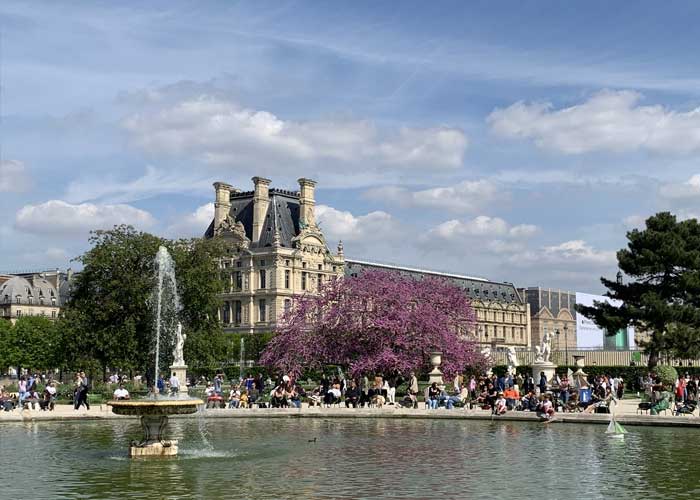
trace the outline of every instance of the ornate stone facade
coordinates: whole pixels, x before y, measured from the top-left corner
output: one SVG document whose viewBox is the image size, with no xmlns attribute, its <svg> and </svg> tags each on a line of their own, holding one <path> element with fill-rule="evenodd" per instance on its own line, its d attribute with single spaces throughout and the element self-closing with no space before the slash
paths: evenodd
<svg viewBox="0 0 700 500">
<path fill-rule="evenodd" d="M 476 314 L 476 325 L 471 335 L 478 343 L 493 349 L 499 349 L 507 347 L 526 348 L 531 347 L 530 316 L 530 309 L 512 283 L 499 283 L 480 278 L 426 270 L 347 259 L 345 269 L 346 276 L 355 276 L 367 269 L 377 269 L 397 272 L 418 278 L 429 276 L 447 279 L 464 290 L 469 297 Z"/>
<path fill-rule="evenodd" d="M 299 179 L 299 192 L 270 188 L 270 180 L 259 177 L 253 177 L 254 191 L 242 192 L 223 182 L 215 182 L 215 216 L 204 237 L 221 237 L 229 244 L 229 255 L 221 259 L 220 266 L 227 282 L 220 317 L 226 332 L 267 332 L 273 329 L 278 319 L 291 305 L 293 296 L 306 293 L 315 293 L 324 281 L 344 274 L 344 256 L 341 242 L 335 254 L 329 250 L 322 232 L 316 223 L 314 190 L 316 183 L 309 179 Z"/>
</svg>

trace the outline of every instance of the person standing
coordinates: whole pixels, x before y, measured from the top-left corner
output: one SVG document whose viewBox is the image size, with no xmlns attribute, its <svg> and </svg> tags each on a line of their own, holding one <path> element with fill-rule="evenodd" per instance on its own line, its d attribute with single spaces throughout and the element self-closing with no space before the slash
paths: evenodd
<svg viewBox="0 0 700 500">
<path fill-rule="evenodd" d="M 415 396 L 417 395 L 419 390 L 417 378 L 414 371 L 410 373 L 409 387 L 409 391 L 411 395 Z"/>
<path fill-rule="evenodd" d="M 84 371 L 80 371 L 81 385 L 81 404 L 85 405 L 86 409 L 90 411 L 89 399 L 88 401 L 89 384 L 89 380 Z"/>
<path fill-rule="evenodd" d="M 169 380 L 171 394 L 172 396 L 176 396 L 179 392 L 180 387 L 180 383 L 178 378 L 174 372 L 173 371 L 172 375 Z"/>
<path fill-rule="evenodd" d="M 539 383 L 538 385 L 540 392 L 542 395 L 546 393 L 547 385 L 547 380 L 546 376 L 544 372 L 541 372 L 540 377 Z"/>
<path fill-rule="evenodd" d="M 161 373 L 160 372 L 157 382 L 157 389 L 159 394 L 164 395 L 165 393 L 166 386 L 163 374 Z"/>
<path fill-rule="evenodd" d="M 25 376 L 21 376 L 19 380 L 18 387 L 18 398 L 19 408 L 22 409 L 23 407 L 24 400 L 27 394 L 27 382 Z"/>
</svg>

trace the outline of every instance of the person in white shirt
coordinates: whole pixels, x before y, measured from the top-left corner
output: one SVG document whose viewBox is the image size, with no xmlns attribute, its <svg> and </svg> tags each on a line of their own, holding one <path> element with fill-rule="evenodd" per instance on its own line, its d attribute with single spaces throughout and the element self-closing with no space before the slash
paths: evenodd
<svg viewBox="0 0 700 500">
<path fill-rule="evenodd" d="M 174 395 L 178 394 L 180 386 L 180 384 L 179 380 L 175 374 L 174 374 L 170 377 L 169 382 L 170 386 L 171 394 Z"/>
<path fill-rule="evenodd" d="M 113 395 L 114 399 L 119 400 L 123 400 L 130 399 L 129 391 L 124 388 L 123 384 L 120 384 L 118 388 L 113 392 Z"/>
</svg>

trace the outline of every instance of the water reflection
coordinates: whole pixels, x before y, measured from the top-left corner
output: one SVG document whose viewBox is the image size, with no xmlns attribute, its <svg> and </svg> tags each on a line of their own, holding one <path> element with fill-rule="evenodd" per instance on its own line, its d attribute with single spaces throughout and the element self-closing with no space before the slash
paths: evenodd
<svg viewBox="0 0 700 500">
<path fill-rule="evenodd" d="M 700 468 L 700 459 L 692 452 L 700 443 L 700 432 L 693 429 L 632 428 L 623 441 L 607 438 L 604 426 L 505 422 L 471 422 L 455 420 L 331 419 L 217 419 L 206 422 L 213 450 L 202 446 L 196 419 L 174 419 L 170 436 L 181 441 L 180 457 L 153 459 L 127 459 L 128 439 L 141 433 L 137 420 L 120 420 L 101 422 L 21 423 L 0 425 L 0 440 L 4 449 L 3 476 L 10 479 L 2 490 L 2 497 L 25 498 L 30 490 L 33 498 L 260 498 L 341 498 L 490 498 L 499 497 L 532 498 L 683 498 L 699 495 L 694 476 Z"/>
</svg>

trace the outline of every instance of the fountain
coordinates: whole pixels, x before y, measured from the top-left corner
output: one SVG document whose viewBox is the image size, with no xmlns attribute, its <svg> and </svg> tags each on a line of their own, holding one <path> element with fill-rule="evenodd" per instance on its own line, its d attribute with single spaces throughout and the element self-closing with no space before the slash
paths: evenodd
<svg viewBox="0 0 700 500">
<path fill-rule="evenodd" d="M 202 400 L 190 397 L 186 394 L 174 394 L 170 397 L 158 395 L 155 388 L 149 398 L 141 400 L 121 400 L 108 402 L 115 414 L 123 415 L 140 416 L 145 438 L 140 442 L 132 441 L 129 450 L 129 456 L 176 456 L 178 451 L 178 441 L 163 439 L 167 425 L 169 415 L 192 414 L 196 412 L 198 406 L 203 404 Z M 183 348 L 186 335 L 182 333 L 182 325 L 176 320 L 179 309 L 179 301 L 173 261 L 166 248 L 161 246 L 156 256 L 155 262 L 157 270 L 157 284 L 154 291 L 155 313 L 155 359 L 154 380 L 158 379 L 159 374 L 161 341 L 168 345 L 173 343 L 173 331 L 175 334 L 173 356 L 173 363 L 170 367 L 172 375 L 178 379 L 180 387 L 186 389 L 186 365 L 183 358 Z"/>
</svg>

